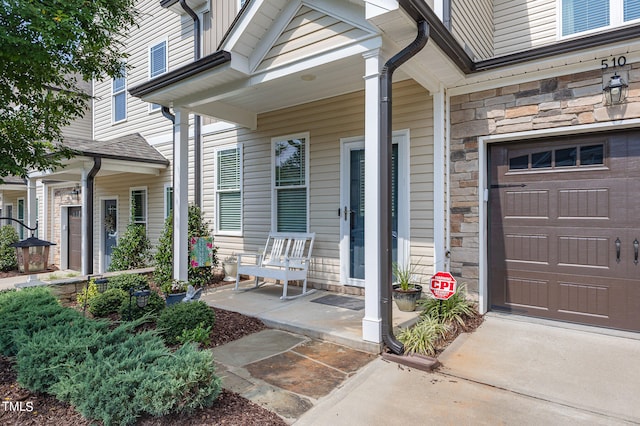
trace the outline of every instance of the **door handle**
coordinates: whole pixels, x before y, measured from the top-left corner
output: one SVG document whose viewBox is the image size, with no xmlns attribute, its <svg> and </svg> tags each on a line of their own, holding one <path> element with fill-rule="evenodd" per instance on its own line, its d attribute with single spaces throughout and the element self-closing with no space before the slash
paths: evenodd
<svg viewBox="0 0 640 426">
<path fill-rule="evenodd" d="M 617 238 L 615 242 L 616 252 L 616 262 L 619 263 L 620 261 L 621 242 L 619 238 Z"/>
<path fill-rule="evenodd" d="M 351 211 L 346 207 L 348 206 L 344 206 L 343 215 L 345 221 L 349 220 L 348 219 L 348 216 Z"/>
<path fill-rule="evenodd" d="M 636 238 L 633 243 L 634 251 L 634 264 L 638 265 L 638 257 L 639 253 L 640 243 L 637 238 Z"/>
</svg>

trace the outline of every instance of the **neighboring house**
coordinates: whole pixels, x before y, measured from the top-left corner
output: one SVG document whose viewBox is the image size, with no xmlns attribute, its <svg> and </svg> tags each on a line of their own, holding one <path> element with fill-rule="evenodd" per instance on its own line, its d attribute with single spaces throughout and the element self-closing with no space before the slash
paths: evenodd
<svg viewBox="0 0 640 426">
<path fill-rule="evenodd" d="M 393 235 L 389 247 L 395 262 L 417 264 L 424 284 L 436 270 L 450 270 L 479 302 L 481 311 L 503 310 L 546 318 L 640 331 L 640 290 L 636 260 L 640 236 L 637 208 L 640 110 L 640 36 L 640 1 L 610 0 L 588 9 L 573 0 L 512 1 L 330 0 L 188 0 L 189 14 L 177 0 L 145 0 L 138 2 L 141 20 L 127 41 L 128 69 L 124 78 L 94 83 L 92 141 L 136 141 L 171 161 L 143 163 L 134 155 L 119 159 L 109 175 L 98 173 L 83 212 L 92 221 L 86 221 L 83 271 L 102 272 L 106 266 L 111 219 L 104 213 L 117 210 L 117 232 L 123 231 L 135 200 L 146 206 L 133 216 L 146 224 L 152 244 L 156 244 L 166 213 L 175 208 L 175 259 L 186 258 L 186 214 L 188 201 L 199 201 L 212 224 L 220 257 L 260 249 L 269 231 L 307 231 L 317 233 L 309 282 L 316 287 L 364 295 L 363 340 L 381 342 L 380 263 L 385 226 L 381 224 L 381 144 L 386 145 L 386 110 L 391 109 L 391 219 Z M 100 143 L 87 141 L 74 175 L 60 174 L 53 179 L 79 183 L 84 198 L 95 157 L 101 158 Z M 390 105 L 386 95 L 384 63 L 413 42 L 419 29 L 426 29 L 427 45 L 410 50 L 411 58 L 394 73 Z M 48 231 L 64 225 L 63 200 L 54 208 L 56 183 L 46 183 Z M 615 72 L 630 86 L 622 104 L 608 105 L 602 93 Z M 186 279 L 186 262 L 175 263 L 175 277 Z M 70 243 L 61 238 L 58 249 L 62 264 Z M 76 186 L 63 183 L 60 191 L 73 191 Z M 134 165 L 154 173 L 135 173 Z M 203 116 L 199 126 L 191 114 Z"/>
<path fill-rule="evenodd" d="M 349 292 L 358 287 L 365 289 L 364 340 L 380 341 L 379 268 L 380 251 L 378 142 L 386 139 L 380 111 L 387 107 L 380 92 L 381 70 L 386 61 L 414 40 L 421 20 L 427 22 L 429 42 L 395 73 L 392 96 L 393 172 L 392 210 L 394 233 L 391 246 L 396 261 L 419 263 L 425 282 L 435 270 L 449 269 L 479 300 L 481 310 L 499 309 L 542 317 L 633 330 L 640 329 L 640 294 L 636 261 L 638 220 L 634 218 L 637 182 L 637 138 L 632 130 L 639 125 L 640 105 L 637 101 L 640 1 L 606 0 L 589 9 L 571 0 L 529 2 L 384 0 L 249 0 L 213 53 L 144 82 L 129 85 L 132 96 L 171 108 L 175 116 L 175 171 L 189 167 L 189 114 L 195 113 L 237 124 L 203 136 L 203 205 L 215 222 L 216 241 L 223 253 L 258 249 L 269 230 L 314 231 L 317 237 L 310 279 L 316 286 Z M 630 85 L 627 99 L 620 105 L 606 105 L 602 91 L 615 71 Z M 176 206 L 184 206 L 191 182 L 186 173 L 175 177 Z M 164 5 L 185 17 L 177 2 L 163 1 Z M 231 179 L 231 189 L 219 183 Z M 187 248 L 176 246 L 176 254 Z"/>
</svg>

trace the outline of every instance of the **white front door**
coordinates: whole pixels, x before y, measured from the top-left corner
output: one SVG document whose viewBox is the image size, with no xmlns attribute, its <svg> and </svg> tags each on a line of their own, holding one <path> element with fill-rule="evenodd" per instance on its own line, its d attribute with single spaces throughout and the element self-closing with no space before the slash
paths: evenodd
<svg viewBox="0 0 640 426">
<path fill-rule="evenodd" d="M 354 138 L 341 140 L 341 189 L 340 222 L 340 258 L 341 282 L 346 285 L 364 287 L 364 262 L 365 244 L 369 244 L 364 239 L 365 197 L 364 138 Z M 406 133 L 399 133 L 393 137 L 392 166 L 392 261 L 403 263 L 407 257 L 408 233 L 408 140 Z"/>
</svg>

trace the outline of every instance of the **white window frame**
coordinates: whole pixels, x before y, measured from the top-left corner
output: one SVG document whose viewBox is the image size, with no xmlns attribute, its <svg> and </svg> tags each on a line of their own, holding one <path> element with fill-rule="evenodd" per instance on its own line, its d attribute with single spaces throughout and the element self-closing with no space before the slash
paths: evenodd
<svg viewBox="0 0 640 426">
<path fill-rule="evenodd" d="M 310 153 L 309 149 L 310 143 L 310 132 L 302 132 L 304 133 L 291 134 L 272 138 L 271 143 L 271 186 L 272 190 L 271 223 L 271 228 L 273 232 L 277 232 L 277 220 L 278 216 L 277 205 L 277 191 L 280 189 L 306 188 L 306 230 L 303 232 L 309 232 L 309 217 L 310 213 L 309 204 L 309 179 L 310 173 L 309 169 L 310 159 Z M 283 141 L 291 140 L 292 139 L 304 139 L 305 141 L 304 147 L 305 151 L 305 184 L 297 186 L 276 187 L 276 167 L 275 163 L 276 159 L 275 152 L 276 143 Z"/>
<path fill-rule="evenodd" d="M 126 68 L 123 63 L 123 76 L 119 78 L 112 78 L 111 81 L 111 113 L 112 124 L 115 124 L 127 121 L 128 116 L 127 95 L 127 77 Z M 125 100 L 124 105 L 124 118 L 117 120 L 116 117 L 116 103 L 115 101 L 116 97 L 122 95 L 123 95 Z M 114 91 L 115 81 L 122 79 L 123 83 L 122 87 Z"/>
<path fill-rule="evenodd" d="M 206 18 L 205 14 L 209 13 L 209 19 L 212 19 L 213 15 L 207 4 L 205 7 L 198 12 L 199 19 L 200 33 L 200 55 L 201 57 L 205 55 L 205 42 L 206 44 L 205 38 L 207 37 L 205 25 L 205 18 Z M 213 27 L 213 23 L 210 22 L 209 35 L 213 32 L 214 28 Z M 215 51 L 215 46 L 213 48 Z"/>
<path fill-rule="evenodd" d="M 567 39 L 590 34 L 601 32 L 605 30 L 621 27 L 631 24 L 640 22 L 640 18 L 628 21 L 624 21 L 624 0 L 609 0 L 609 25 L 592 29 L 590 30 L 563 35 L 563 2 L 568 0 L 557 0 L 556 6 L 557 14 L 556 12 L 557 20 L 557 32 L 559 40 Z"/>
<path fill-rule="evenodd" d="M 152 79 L 168 72 L 168 52 L 169 54 L 168 38 L 165 37 L 164 39 L 158 40 L 148 45 L 147 53 L 148 63 L 148 79 Z M 154 74 L 152 67 L 153 62 L 152 57 L 152 53 L 154 49 L 162 44 L 164 44 L 164 71 L 160 72 Z M 161 106 L 159 104 L 149 103 L 149 112 L 157 112 L 161 110 Z"/>
<path fill-rule="evenodd" d="M 215 232 L 217 235 L 238 236 L 242 236 L 244 227 L 244 217 L 243 213 L 244 209 L 243 196 L 243 144 L 241 143 L 226 145 L 214 148 L 214 180 L 216 221 L 215 224 Z M 218 166 L 218 158 L 219 152 L 224 151 L 231 150 L 235 149 L 239 150 L 239 188 L 231 190 L 218 190 L 218 175 L 219 171 Z M 240 230 L 220 230 L 220 215 L 219 211 L 220 205 L 219 198 L 219 194 L 225 192 L 240 192 Z"/>
<path fill-rule="evenodd" d="M 148 203 L 148 189 L 145 185 L 140 187 L 129 187 L 129 221 L 133 220 L 132 219 L 133 213 L 133 192 L 138 191 L 144 191 L 144 221 L 133 221 L 133 223 L 142 224 L 147 228 L 148 220 L 148 212 L 149 208 Z"/>
<path fill-rule="evenodd" d="M 164 198 L 164 219 L 166 219 L 172 211 L 173 209 L 173 194 L 174 196 L 173 188 L 172 184 L 168 183 L 167 182 L 164 186 L 163 196 Z M 172 197 L 169 200 L 168 194 L 168 190 L 171 190 Z"/>
</svg>

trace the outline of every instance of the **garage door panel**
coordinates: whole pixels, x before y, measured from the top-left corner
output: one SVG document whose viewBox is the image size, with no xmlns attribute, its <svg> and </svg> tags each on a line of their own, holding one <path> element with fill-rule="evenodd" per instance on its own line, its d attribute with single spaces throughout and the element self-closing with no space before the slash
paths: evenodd
<svg viewBox="0 0 640 426">
<path fill-rule="evenodd" d="M 636 195 L 640 189 L 640 135 L 622 133 L 614 135 L 582 136 L 544 141 L 537 141 L 491 146 L 490 151 L 489 254 L 489 286 L 492 309 L 502 309 L 527 315 L 602 326 L 640 331 L 640 259 L 636 265 L 634 241 L 637 237 L 640 252 L 640 196 Z M 569 151 L 575 152 L 576 161 L 568 167 L 557 167 L 556 160 Z"/>
</svg>

